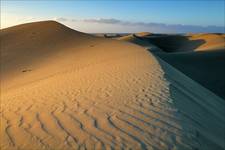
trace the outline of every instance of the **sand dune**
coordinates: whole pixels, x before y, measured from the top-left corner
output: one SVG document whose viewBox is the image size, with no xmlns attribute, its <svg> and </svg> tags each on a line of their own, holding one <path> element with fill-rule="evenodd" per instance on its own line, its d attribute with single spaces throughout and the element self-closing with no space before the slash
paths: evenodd
<svg viewBox="0 0 225 150">
<path fill-rule="evenodd" d="M 137 44 L 142 46 L 146 46 L 150 44 L 149 43 L 145 41 L 140 39 L 139 37 L 138 39 L 138 36 L 134 34 L 130 34 L 122 37 L 116 38 L 119 40 L 125 41 Z"/>
<path fill-rule="evenodd" d="M 224 50 L 203 51 L 196 52 L 176 53 L 156 53 L 157 57 L 158 56 L 170 64 L 175 67 L 188 76 L 198 82 L 205 87 L 209 89 L 218 95 L 225 99 L 225 72 L 224 68 L 225 64 L 225 50 L 223 49 Z"/>
<path fill-rule="evenodd" d="M 174 52 L 201 51 L 206 51 L 220 49 L 224 49 L 225 45 L 225 38 L 223 34 L 190 34 L 188 35 L 168 35 L 158 36 L 151 38 L 146 38 L 150 43 L 154 44 L 160 48 L 167 52 Z"/>
<path fill-rule="evenodd" d="M 130 34 L 120 37 L 116 38 L 119 40 L 124 40 L 125 41 L 134 42 L 134 44 L 137 40 L 137 42 L 140 41 L 142 43 L 146 41 L 140 39 L 143 37 L 146 37 L 151 35 L 151 33 L 147 32 L 139 32 L 141 33 Z"/>
<path fill-rule="evenodd" d="M 131 35 L 119 38 L 117 39 L 131 42 L 137 44 L 146 48 L 147 49 L 154 49 L 155 54 L 185 74 L 205 87 L 209 89 L 218 95 L 225 99 L 225 93 L 224 95 L 225 87 L 225 82 L 224 78 L 225 74 L 224 70 L 225 62 L 225 43 L 224 34 L 198 34 L 176 35 L 158 35 L 152 34 L 150 35 L 146 35 L 139 37 L 131 36 Z"/>
<path fill-rule="evenodd" d="M 159 48 L 152 44 L 147 40 L 149 36 L 150 37 L 154 34 L 152 34 L 148 32 L 141 32 L 139 33 L 131 34 L 116 38 L 118 40 L 124 41 L 136 44 L 141 46 L 147 49 L 148 50 L 153 52 L 154 51 L 162 51 Z"/>
<path fill-rule="evenodd" d="M 23 25 L 1 30 L 1 38 L 2 42 L 1 49 L 1 64 L 2 68 L 1 73 L 1 89 L 1 126 L 0 139 L 1 149 L 10 150 L 19 149 L 28 150 L 52 149 L 57 150 L 88 149 L 154 149 L 158 150 L 179 149 L 195 149 L 210 150 L 215 149 L 219 150 L 225 149 L 224 138 L 224 120 L 225 101 L 186 76 L 159 58 L 154 56 L 143 47 L 130 43 L 108 39 L 93 37 L 70 29 L 58 23 L 50 21 Z M 30 38 L 31 30 L 35 33 Z"/>
<path fill-rule="evenodd" d="M 190 35 L 190 40 L 204 40 L 204 43 L 197 48 L 196 49 L 197 51 L 208 50 L 223 49 L 225 48 L 225 34 L 195 34 L 191 36 Z"/>
<path fill-rule="evenodd" d="M 145 46 L 149 44 L 152 44 L 162 49 L 166 52 L 179 52 L 198 51 L 209 51 L 213 50 L 224 49 L 225 45 L 225 34 L 211 34 L 213 33 L 207 34 L 197 34 L 177 35 L 156 34 L 143 34 L 139 33 L 141 34 L 136 33 L 138 34 L 132 34 L 130 35 L 117 38 L 117 39 L 127 41 L 143 46 Z"/>
<path fill-rule="evenodd" d="M 44 66 L 46 63 L 59 68 L 63 66 L 57 66 L 62 63 L 55 64 L 53 63 L 47 63 L 50 61 L 58 61 L 65 56 L 62 51 L 65 51 L 71 47 L 75 49 L 82 46 L 82 43 L 87 43 L 87 47 L 91 45 L 91 36 L 75 31 L 60 24 L 56 23 L 52 21 L 47 22 L 42 22 L 26 24 L 13 27 L 1 30 L 0 34 L 1 42 L 1 64 L 3 64 L 1 68 L 1 78 L 5 81 L 10 81 L 14 78 L 22 77 L 25 75 L 26 81 L 28 81 L 26 75 L 29 74 L 34 74 L 41 69 L 43 70 L 45 67 L 51 74 L 53 70 L 49 70 L 49 68 Z M 25 74 L 22 72 L 27 70 L 32 70 Z M 44 73 L 47 75 L 48 71 Z M 58 59 L 54 58 L 58 57 Z M 33 80 L 33 78 L 30 79 Z M 6 85 L 9 86 L 9 84 Z"/>
</svg>

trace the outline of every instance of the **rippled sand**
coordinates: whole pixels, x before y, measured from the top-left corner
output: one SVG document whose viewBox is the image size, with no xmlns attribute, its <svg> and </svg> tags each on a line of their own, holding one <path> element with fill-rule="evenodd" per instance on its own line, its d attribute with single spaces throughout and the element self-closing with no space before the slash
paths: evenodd
<svg viewBox="0 0 225 150">
<path fill-rule="evenodd" d="M 154 149 L 158 150 L 187 149 L 224 149 L 225 101 L 186 76 L 159 58 L 153 55 L 144 48 L 130 43 L 94 37 L 73 31 L 62 25 L 55 22 L 40 22 L 9 28 L 1 31 L 2 44 L 1 49 L 2 54 L 1 61 L 2 68 L 1 73 L 2 77 L 1 82 L 1 126 L 0 139 L 1 149 L 10 150 L 19 149 L 28 150 L 55 149 L 53 150 L 88 149 Z"/>
</svg>

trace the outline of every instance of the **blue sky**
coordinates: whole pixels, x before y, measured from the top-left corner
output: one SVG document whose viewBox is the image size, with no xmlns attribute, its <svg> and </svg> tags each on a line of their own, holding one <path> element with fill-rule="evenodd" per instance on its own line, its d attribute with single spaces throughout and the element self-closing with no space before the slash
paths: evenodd
<svg viewBox="0 0 225 150">
<path fill-rule="evenodd" d="M 217 26 L 224 27 L 224 13 L 225 9 L 224 0 L 151 0 L 116 0 L 112 1 L 108 0 L 94 0 L 90 1 L 86 0 L 82 1 L 62 0 L 56 0 L 28 1 L 22 0 L 24 1 L 15 0 L 17 1 L 1 1 L 1 18 L 3 18 L 0 25 L 4 28 L 13 25 L 34 21 L 54 19 L 73 28 L 86 32 L 100 32 L 102 27 L 102 32 L 106 32 L 108 27 L 108 31 L 121 32 L 120 30 L 123 30 L 122 26 L 126 27 L 127 25 L 130 27 L 128 32 L 143 30 L 157 30 L 158 33 L 161 27 L 162 31 L 166 32 L 165 28 L 169 25 L 173 25 L 168 31 L 175 32 L 176 28 L 182 31 L 181 28 L 187 28 L 183 31 L 187 30 L 188 25 L 192 25 L 188 28 L 194 27 Z M 109 22 L 100 21 L 100 19 L 112 19 L 117 20 L 117 23 L 113 22 L 109 23 Z M 213 31 L 212 27 L 209 29 L 205 28 L 200 29 L 194 28 L 200 32 L 207 30 Z M 152 27 L 152 23 L 159 24 L 160 27 L 156 26 Z M 215 31 L 223 29 L 221 28 L 215 28 Z M 182 26 L 174 27 L 178 24 Z M 161 23 L 165 26 L 160 26 Z M 88 27 L 83 28 L 84 25 Z M 137 24 L 141 22 L 143 24 Z M 83 21 L 88 20 L 90 21 Z"/>
</svg>

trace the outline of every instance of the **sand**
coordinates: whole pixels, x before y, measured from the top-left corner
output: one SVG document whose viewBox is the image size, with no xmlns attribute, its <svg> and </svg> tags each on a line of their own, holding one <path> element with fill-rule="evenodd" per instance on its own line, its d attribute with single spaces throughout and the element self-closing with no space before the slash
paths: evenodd
<svg viewBox="0 0 225 150">
<path fill-rule="evenodd" d="M 216 94 L 225 100 L 225 69 L 224 70 L 225 64 L 225 49 L 220 50 L 200 51 L 195 52 L 173 53 L 154 53 L 158 56 L 170 64 L 178 69 L 189 77 L 196 81 Z"/>
<path fill-rule="evenodd" d="M 149 44 L 149 42 L 147 42 L 141 39 L 142 36 L 139 36 L 135 34 L 130 34 L 128 35 L 116 38 L 118 40 L 126 41 L 129 42 L 134 43 L 141 46 L 148 46 Z"/>
<path fill-rule="evenodd" d="M 139 33 L 131 34 L 120 37 L 114 38 L 117 40 L 123 41 L 136 44 L 143 47 L 149 51 L 153 52 L 157 51 L 155 52 L 163 51 L 161 50 L 160 50 L 158 46 L 155 45 L 150 43 L 148 40 L 149 37 L 153 37 L 151 36 L 154 35 L 148 32 L 141 32 Z"/>
<path fill-rule="evenodd" d="M 144 40 L 146 40 L 162 49 L 167 52 L 181 52 L 200 51 L 208 51 L 220 49 L 224 49 L 225 45 L 225 39 L 224 34 L 215 34 L 209 33 L 211 34 L 197 34 L 177 35 L 170 35 L 154 36 L 153 38 L 149 37 Z"/>
<path fill-rule="evenodd" d="M 225 99 L 225 82 L 224 78 L 225 74 L 224 68 L 225 64 L 225 34 L 215 34 L 209 33 L 211 34 L 197 34 L 175 35 L 155 34 L 151 34 L 139 36 L 130 35 L 118 38 L 116 39 L 130 42 L 141 46 L 152 52 L 154 52 L 155 56 L 159 57 L 192 79 L 196 81 L 216 94 L 224 99 Z"/>
<path fill-rule="evenodd" d="M 1 149 L 6 150 L 20 149 L 25 150 L 33 150 L 52 149 L 57 150 L 88 149 L 132 149 L 136 150 L 143 149 L 158 149 L 162 150 L 173 149 L 199 149 L 208 150 L 215 149 L 219 150 L 225 149 L 224 139 L 225 109 L 225 101 L 162 60 L 140 46 L 131 43 L 95 37 L 72 30 L 56 22 L 48 21 L 21 25 L 1 30 L 1 67 L 1 90 L 1 124 L 0 129 Z"/>
</svg>

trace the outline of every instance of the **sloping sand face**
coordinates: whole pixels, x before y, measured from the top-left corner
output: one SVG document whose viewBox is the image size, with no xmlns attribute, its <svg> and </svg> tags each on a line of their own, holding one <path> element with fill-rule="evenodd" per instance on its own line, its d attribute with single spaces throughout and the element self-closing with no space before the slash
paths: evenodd
<svg viewBox="0 0 225 150">
<path fill-rule="evenodd" d="M 221 49 L 223 50 L 217 50 L 203 51 L 195 52 L 173 53 L 155 53 L 156 55 L 179 70 L 192 79 L 196 81 L 216 94 L 225 100 L 225 77 L 224 79 L 225 73 L 225 69 L 224 71 L 225 63 L 225 49 Z"/>
<path fill-rule="evenodd" d="M 206 34 L 198 34 L 176 35 L 165 35 L 159 34 L 145 35 L 141 34 L 140 36 L 128 35 L 116 39 L 130 42 L 141 46 L 152 52 L 159 57 L 183 73 L 195 81 L 199 83 L 213 92 L 225 100 L 225 72 L 224 68 L 225 64 L 225 34 L 215 34 L 210 33 Z M 154 43 L 155 45 L 151 44 Z"/>
<path fill-rule="evenodd" d="M 211 50 L 224 49 L 225 47 L 225 34 L 195 34 L 191 36 L 190 35 L 189 40 L 193 41 L 202 40 L 203 42 L 203 44 L 196 48 L 196 51 L 207 51 Z"/>
<path fill-rule="evenodd" d="M 64 150 L 75 149 L 159 149 L 224 149 L 224 128 L 225 120 L 223 115 L 225 108 L 224 101 L 187 77 L 163 61 L 155 57 L 144 49 L 136 45 L 117 41 L 94 38 L 91 38 L 91 46 L 88 40 L 82 47 L 73 47 L 79 43 L 71 43 L 71 47 L 66 47 L 59 50 L 60 55 L 53 54 L 42 61 L 31 64 L 32 70 L 25 72 L 21 72 L 19 76 L 13 76 L 5 79 L 3 89 L 5 90 L 1 94 L 1 130 L 0 134 L 1 142 L 1 149 L 22 149 L 26 150 L 53 149 Z"/>
<path fill-rule="evenodd" d="M 141 33 L 140 33 L 135 33 L 137 34 L 133 34 L 120 37 L 119 37 L 115 39 L 126 41 L 140 45 L 145 47 L 152 44 L 165 51 L 166 52 L 187 52 L 206 51 L 212 51 L 222 49 L 224 49 L 225 45 L 225 34 L 215 34 L 211 33 L 197 34 L 176 35 L 159 34 Z"/>
</svg>

